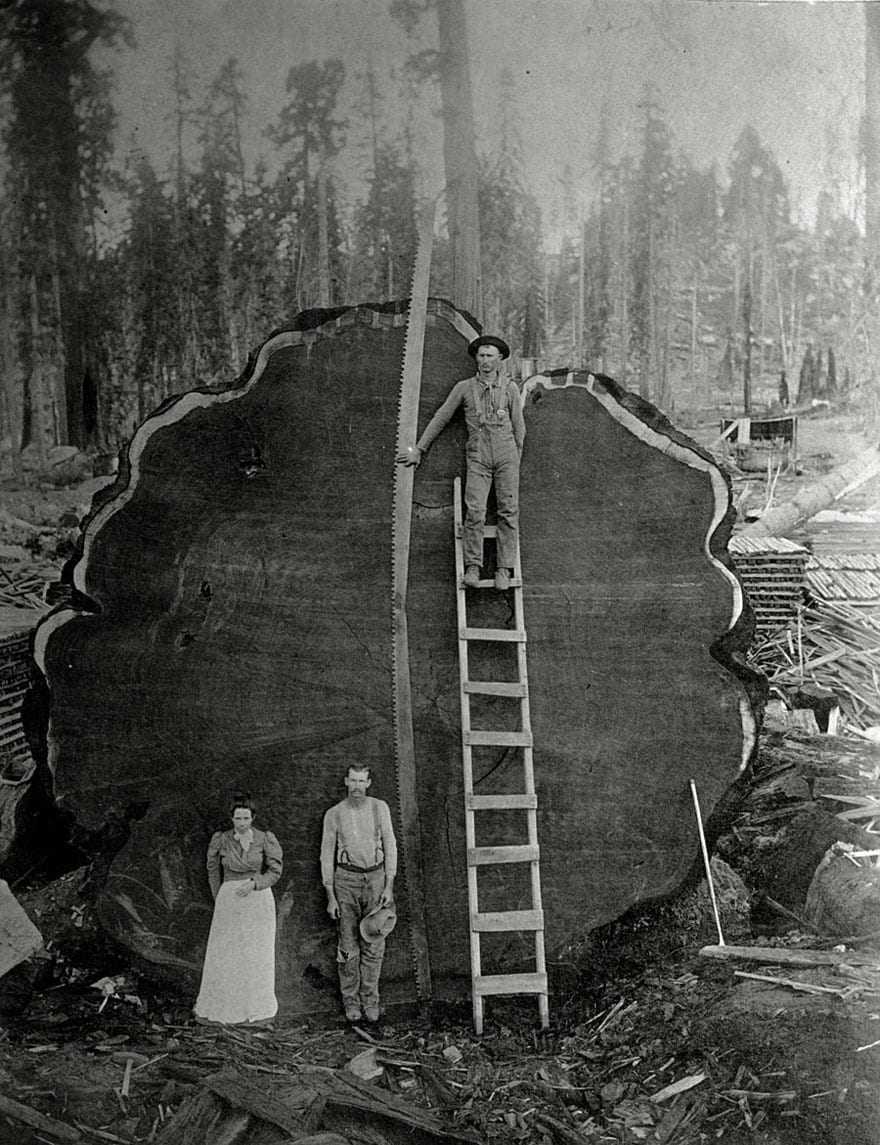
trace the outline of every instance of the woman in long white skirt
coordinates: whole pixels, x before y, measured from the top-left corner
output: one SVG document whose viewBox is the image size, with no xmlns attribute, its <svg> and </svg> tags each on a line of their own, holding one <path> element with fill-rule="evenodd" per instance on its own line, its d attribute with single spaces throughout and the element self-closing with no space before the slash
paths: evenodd
<svg viewBox="0 0 880 1145">
<path fill-rule="evenodd" d="M 275 991 L 275 941 L 276 917 L 274 896 L 271 888 L 281 875 L 283 858 L 280 845 L 273 833 L 254 828 L 252 802 L 243 797 L 234 799 L 232 810 L 233 829 L 214 834 L 207 849 L 207 871 L 215 904 L 204 962 L 201 985 L 194 1011 L 197 1020 L 227 1024 L 266 1023 L 278 1012 Z"/>
</svg>

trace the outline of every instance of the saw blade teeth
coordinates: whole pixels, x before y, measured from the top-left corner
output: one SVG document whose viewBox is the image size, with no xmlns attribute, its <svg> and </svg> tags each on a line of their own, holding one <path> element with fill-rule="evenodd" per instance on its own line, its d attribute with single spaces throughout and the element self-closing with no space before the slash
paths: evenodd
<svg viewBox="0 0 880 1145">
<path fill-rule="evenodd" d="M 401 834 L 401 854 L 406 874 L 409 908 L 410 949 L 418 998 L 424 999 L 431 995 L 431 976 L 427 940 L 426 915 L 421 875 L 420 834 L 415 785 L 415 773 L 406 607 L 414 469 L 395 463 L 392 482 L 393 494 L 391 529 L 392 551 L 392 705 L 398 821 Z M 427 213 L 419 230 L 418 248 L 412 276 L 408 316 L 400 378 L 395 456 L 413 443 L 417 433 L 422 359 L 426 321 L 435 208 Z"/>
</svg>

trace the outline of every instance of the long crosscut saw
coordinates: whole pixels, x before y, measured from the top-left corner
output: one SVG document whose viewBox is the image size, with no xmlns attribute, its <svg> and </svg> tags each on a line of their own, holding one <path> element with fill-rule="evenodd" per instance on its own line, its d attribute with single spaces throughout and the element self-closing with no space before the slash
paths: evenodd
<svg viewBox="0 0 880 1145">
<path fill-rule="evenodd" d="M 420 1000 L 430 999 L 432 991 L 421 853 L 421 835 L 417 792 L 407 618 L 407 599 L 414 475 L 413 466 L 396 465 L 394 472 L 392 538 L 393 709 L 396 771 L 401 835 L 408 899 L 411 946 L 417 993 Z M 435 202 L 424 213 L 420 227 L 411 291 L 399 396 L 396 453 L 401 453 L 415 441 L 417 433 L 435 211 Z"/>
</svg>

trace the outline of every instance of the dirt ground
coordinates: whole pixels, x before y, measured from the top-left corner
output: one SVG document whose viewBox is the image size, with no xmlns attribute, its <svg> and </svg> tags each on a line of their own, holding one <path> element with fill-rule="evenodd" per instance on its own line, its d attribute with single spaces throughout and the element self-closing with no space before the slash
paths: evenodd
<svg viewBox="0 0 880 1145">
<path fill-rule="evenodd" d="M 341 1069 L 357 1053 L 376 1043 L 383 1074 L 374 1083 L 485 1141 L 560 1142 L 751 1142 L 766 1145 L 876 1145 L 880 1129 L 880 995 L 849 998 L 734 977 L 744 964 L 715 963 L 689 948 L 635 969 L 597 960 L 576 973 L 558 972 L 551 1031 L 536 1030 L 534 1007 L 522 1000 L 495 1002 L 483 1038 L 474 1038 L 465 1008 L 437 1005 L 425 1012 L 399 1007 L 388 1011 L 381 1027 L 354 1031 L 333 1018 L 275 1025 L 274 1031 L 207 1030 L 191 1022 L 184 1002 L 153 994 L 130 978 L 138 995 L 114 998 L 101 1009 L 101 993 L 83 982 L 41 991 L 24 1014 L 6 1024 L 0 1046 L 0 1092 L 82 1132 L 82 1140 L 149 1141 L 197 1087 L 197 1079 L 230 1065 L 257 1082 L 265 1073 L 292 1073 L 305 1064 Z M 0 1119 L 0 1142 L 55 1141 L 57 1136 Z M 125 1094 L 126 1054 L 135 1055 Z M 813 974 L 813 984 L 823 991 L 828 977 Z M 749 967 L 778 976 L 778 968 Z"/>
<path fill-rule="evenodd" d="M 535 1008 L 528 1000 L 491 1000 L 486 1033 L 477 1040 L 464 1005 L 389 1008 L 379 1028 L 356 1030 L 334 1017 L 279 1021 L 271 1032 L 209 1029 L 192 1024 L 189 999 L 176 996 L 114 950 L 61 947 L 0 982 L 0 1094 L 64 1125 L 26 1125 L 18 1115 L 0 1115 L 0 1143 L 72 1140 L 130 1142 L 155 1140 L 199 1084 L 198 1078 L 230 1064 L 252 1079 L 310 1064 L 339 1069 L 364 1048 L 375 1047 L 384 1072 L 374 1083 L 482 1140 L 567 1145 L 589 1142 L 641 1142 L 687 1145 L 717 1140 L 760 1145 L 875 1145 L 880 1139 L 880 977 L 851 968 L 801 970 L 700 956 L 700 947 L 716 941 L 705 888 L 674 905 L 644 911 L 571 951 L 553 968 L 552 1029 L 537 1030 Z M 74 547 L 79 521 L 104 477 L 69 487 L 17 486 L 0 474 L 0 596 L 15 604 L 15 585 L 55 577 Z M 779 476 L 775 501 L 862 451 L 871 442 L 857 415 L 820 415 L 800 421 L 800 472 Z M 784 948 L 831 945 L 785 920 L 774 926 L 748 924 L 748 903 L 762 888 L 730 891 L 735 941 Z M 80 873 L 67 875 L 59 910 L 87 936 L 91 899 Z M 880 508 L 880 477 L 836 507 L 856 510 Z M 753 474 L 734 481 L 735 494 L 750 485 L 749 504 L 766 501 L 766 480 Z M 704 445 L 717 436 L 717 417 L 682 427 Z M 16 603 L 37 604 L 32 594 Z"/>
</svg>

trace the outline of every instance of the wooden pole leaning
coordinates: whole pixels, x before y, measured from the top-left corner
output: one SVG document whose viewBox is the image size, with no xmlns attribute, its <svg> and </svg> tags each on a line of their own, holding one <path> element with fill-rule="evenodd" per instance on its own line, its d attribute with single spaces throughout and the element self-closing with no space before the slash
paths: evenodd
<svg viewBox="0 0 880 1145">
<path fill-rule="evenodd" d="M 716 897 L 700 807 L 695 780 L 691 778 L 690 783 L 697 823 L 702 855 L 720 947 L 725 945 Z"/>
</svg>

